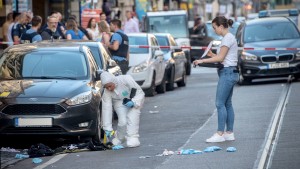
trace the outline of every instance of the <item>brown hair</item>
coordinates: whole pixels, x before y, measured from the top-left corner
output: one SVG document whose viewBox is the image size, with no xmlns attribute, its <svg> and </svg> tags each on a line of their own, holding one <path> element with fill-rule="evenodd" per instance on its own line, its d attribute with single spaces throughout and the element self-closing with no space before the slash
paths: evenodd
<svg viewBox="0 0 300 169">
<path fill-rule="evenodd" d="M 39 23 L 42 23 L 42 17 L 38 15 L 34 15 L 36 16 L 33 16 L 32 21 L 32 26 L 38 26 Z"/>
<path fill-rule="evenodd" d="M 217 16 L 217 17 L 213 19 L 212 23 L 214 23 L 218 26 L 223 25 L 224 28 L 232 27 L 233 24 L 233 20 L 232 19 L 228 19 L 224 16 Z"/>
<path fill-rule="evenodd" d="M 111 22 L 112 24 L 118 26 L 116 27 L 121 28 L 121 21 L 118 19 L 113 19 Z"/>
<path fill-rule="evenodd" d="M 66 25 L 66 29 L 69 30 L 71 29 L 75 31 L 76 34 L 78 31 L 78 27 L 76 21 L 73 19 L 68 19 Z"/>
</svg>

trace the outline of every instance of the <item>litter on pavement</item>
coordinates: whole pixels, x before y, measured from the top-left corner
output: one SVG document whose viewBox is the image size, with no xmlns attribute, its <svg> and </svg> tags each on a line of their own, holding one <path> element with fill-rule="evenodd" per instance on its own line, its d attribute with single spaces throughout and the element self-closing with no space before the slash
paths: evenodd
<svg viewBox="0 0 300 169">
<path fill-rule="evenodd" d="M 225 150 L 228 152 L 235 152 L 237 149 L 234 147 L 229 147 Z"/>
<path fill-rule="evenodd" d="M 199 150 L 189 149 L 183 149 L 177 152 L 178 155 L 183 155 L 198 154 L 203 154 L 203 152 Z"/>
<path fill-rule="evenodd" d="M 124 146 L 120 145 L 116 145 L 112 147 L 112 150 L 115 150 L 124 149 Z"/>
<path fill-rule="evenodd" d="M 29 155 L 23 154 L 16 154 L 15 157 L 17 159 L 22 159 L 29 158 Z"/>
<path fill-rule="evenodd" d="M 204 152 L 212 152 L 221 150 L 223 149 L 217 146 L 212 146 L 210 147 L 205 148 Z"/>
<path fill-rule="evenodd" d="M 174 153 L 174 151 L 170 151 L 166 149 L 165 149 L 163 153 L 161 154 L 155 155 L 158 156 L 167 156 L 175 154 Z"/>
<path fill-rule="evenodd" d="M 20 152 L 20 151 L 13 148 L 8 147 L 6 148 L 7 147 L 2 147 L 0 151 L 5 152 Z"/>
<path fill-rule="evenodd" d="M 42 162 L 42 159 L 40 158 L 33 158 L 32 161 L 33 163 L 37 164 Z"/>
</svg>

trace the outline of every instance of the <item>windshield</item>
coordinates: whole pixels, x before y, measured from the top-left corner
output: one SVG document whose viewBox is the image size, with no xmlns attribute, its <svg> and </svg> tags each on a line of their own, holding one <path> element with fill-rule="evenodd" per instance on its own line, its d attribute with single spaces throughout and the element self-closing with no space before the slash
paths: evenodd
<svg viewBox="0 0 300 169">
<path fill-rule="evenodd" d="M 43 79 L 65 79 L 82 79 L 88 76 L 86 61 L 84 55 L 78 52 L 48 51 L 36 51 L 28 53 L 20 52 L 9 52 L 3 54 L 0 60 L 0 79 L 6 79 L 6 80 L 30 78 Z"/>
<path fill-rule="evenodd" d="M 98 47 L 89 46 L 90 49 L 94 58 L 95 59 L 97 64 L 98 64 L 99 68 L 103 69 L 103 67 L 101 59 L 101 52 L 100 52 Z"/>
<path fill-rule="evenodd" d="M 168 41 L 167 37 L 160 36 L 156 36 L 157 40 L 158 40 L 159 46 L 170 46 L 168 42 Z M 161 48 L 161 50 L 165 53 L 166 53 L 171 50 L 167 48 Z"/>
<path fill-rule="evenodd" d="M 130 36 L 129 36 L 129 45 L 143 45 L 148 46 L 148 44 L 147 37 Z M 130 53 L 149 53 L 149 49 L 148 48 L 144 48 L 130 47 L 129 50 Z"/>
<path fill-rule="evenodd" d="M 175 39 L 176 38 L 181 38 L 188 37 L 188 30 L 187 23 L 187 19 L 185 15 L 173 15 L 171 16 L 152 16 L 148 18 L 148 22 L 147 27 L 148 32 L 153 33 L 169 33 L 173 35 Z"/>
<path fill-rule="evenodd" d="M 255 42 L 266 41 L 277 40 L 290 39 L 299 38 L 299 34 L 296 28 L 292 23 L 282 22 L 280 23 L 267 23 L 256 25 L 251 25 L 245 28 L 244 37 L 244 41 L 247 42 Z"/>
</svg>

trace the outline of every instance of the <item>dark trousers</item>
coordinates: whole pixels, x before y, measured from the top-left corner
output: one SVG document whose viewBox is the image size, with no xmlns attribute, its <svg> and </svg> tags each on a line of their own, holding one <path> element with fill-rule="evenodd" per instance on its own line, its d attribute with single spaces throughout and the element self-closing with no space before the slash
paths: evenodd
<svg viewBox="0 0 300 169">
<path fill-rule="evenodd" d="M 127 60 L 123 60 L 121 61 L 115 60 L 116 62 L 119 66 L 121 70 L 123 75 L 125 75 L 127 72 L 129 68 L 128 64 L 129 64 Z"/>
</svg>

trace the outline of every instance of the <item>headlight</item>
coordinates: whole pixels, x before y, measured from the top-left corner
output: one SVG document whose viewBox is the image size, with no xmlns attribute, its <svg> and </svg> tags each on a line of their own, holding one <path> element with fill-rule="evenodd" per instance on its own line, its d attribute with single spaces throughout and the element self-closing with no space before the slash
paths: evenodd
<svg viewBox="0 0 300 169">
<path fill-rule="evenodd" d="M 221 41 L 214 40 L 212 44 L 215 46 L 219 46 L 221 43 Z"/>
<path fill-rule="evenodd" d="M 142 63 L 138 65 L 133 68 L 133 73 L 138 73 L 144 71 L 149 67 L 149 63 L 146 61 L 144 62 L 142 62 Z"/>
<path fill-rule="evenodd" d="M 244 60 L 252 61 L 256 61 L 257 60 L 257 56 L 246 52 L 244 51 L 243 50 L 241 58 Z"/>
<path fill-rule="evenodd" d="M 91 91 L 87 91 L 89 92 L 85 92 L 78 95 L 66 101 L 66 104 L 71 105 L 75 105 L 82 104 L 90 102 L 92 98 L 92 94 Z"/>
<path fill-rule="evenodd" d="M 296 60 L 300 60 L 300 52 L 299 50 L 296 54 Z"/>
</svg>

